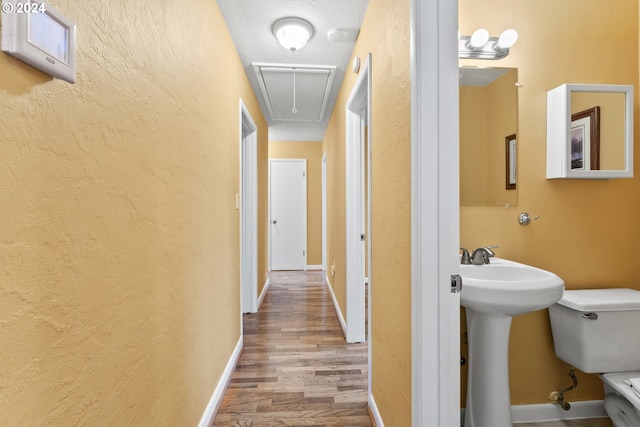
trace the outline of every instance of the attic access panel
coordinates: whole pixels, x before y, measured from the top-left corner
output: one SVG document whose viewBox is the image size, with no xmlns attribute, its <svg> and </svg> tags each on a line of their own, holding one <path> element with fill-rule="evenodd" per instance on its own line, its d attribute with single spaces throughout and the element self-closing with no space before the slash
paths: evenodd
<svg viewBox="0 0 640 427">
<path fill-rule="evenodd" d="M 335 66 L 278 65 L 274 64 L 252 64 L 256 75 L 266 107 L 271 119 L 275 121 L 323 121 L 326 110 L 335 72 Z"/>
</svg>

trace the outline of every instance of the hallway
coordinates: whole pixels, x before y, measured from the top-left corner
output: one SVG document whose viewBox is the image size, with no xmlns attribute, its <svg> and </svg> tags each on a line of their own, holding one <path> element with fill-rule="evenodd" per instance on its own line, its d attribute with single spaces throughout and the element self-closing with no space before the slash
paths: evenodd
<svg viewBox="0 0 640 427">
<path fill-rule="evenodd" d="M 371 426 L 367 406 L 367 344 L 346 344 L 328 289 L 324 281 L 325 272 L 270 272 L 270 286 L 258 313 L 244 316 L 244 349 L 212 426 L 275 426 L 280 425 Z"/>
</svg>

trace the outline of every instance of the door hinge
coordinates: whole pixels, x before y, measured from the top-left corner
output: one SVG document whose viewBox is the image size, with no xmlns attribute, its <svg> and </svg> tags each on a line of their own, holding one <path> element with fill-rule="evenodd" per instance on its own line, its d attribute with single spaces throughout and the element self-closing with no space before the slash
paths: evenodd
<svg viewBox="0 0 640 427">
<path fill-rule="evenodd" d="M 462 285 L 462 279 L 460 275 L 451 275 L 451 293 L 458 293 L 461 291 Z"/>
<path fill-rule="evenodd" d="M 306 251 L 305 250 L 301 251 L 303 252 L 303 256 L 307 255 L 306 254 Z"/>
<path fill-rule="evenodd" d="M 303 171 L 303 178 L 306 177 L 306 172 Z"/>
</svg>

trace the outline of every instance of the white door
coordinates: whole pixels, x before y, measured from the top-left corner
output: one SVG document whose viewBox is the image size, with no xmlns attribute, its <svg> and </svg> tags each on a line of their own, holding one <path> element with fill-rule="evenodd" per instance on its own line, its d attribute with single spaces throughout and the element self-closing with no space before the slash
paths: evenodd
<svg viewBox="0 0 640 427">
<path fill-rule="evenodd" d="M 270 163 L 270 260 L 271 270 L 306 270 L 306 203 L 306 159 L 279 160 L 273 159 Z"/>
</svg>

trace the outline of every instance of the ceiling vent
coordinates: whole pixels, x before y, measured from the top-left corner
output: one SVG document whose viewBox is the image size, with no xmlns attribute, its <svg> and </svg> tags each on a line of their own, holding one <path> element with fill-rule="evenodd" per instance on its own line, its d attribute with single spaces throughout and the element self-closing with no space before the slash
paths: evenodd
<svg viewBox="0 0 640 427">
<path fill-rule="evenodd" d="M 269 117 L 274 121 L 323 121 L 335 73 L 336 66 L 262 64 L 252 63 Z"/>
</svg>

